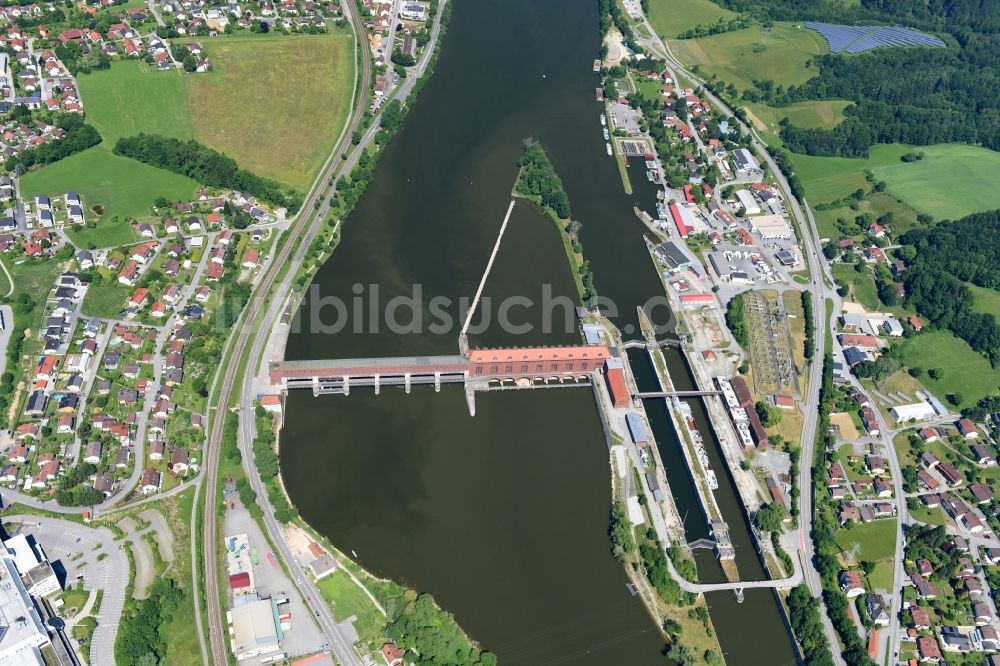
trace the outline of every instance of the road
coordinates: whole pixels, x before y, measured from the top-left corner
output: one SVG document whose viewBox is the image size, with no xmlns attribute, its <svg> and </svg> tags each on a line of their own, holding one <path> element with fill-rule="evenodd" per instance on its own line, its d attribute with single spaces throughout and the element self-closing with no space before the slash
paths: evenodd
<svg viewBox="0 0 1000 666">
<path fill-rule="evenodd" d="M 815 551 L 811 537 L 812 511 L 811 465 L 814 461 L 819 392 L 822 381 L 822 363 L 827 326 L 825 300 L 830 297 L 840 302 L 833 288 L 832 274 L 822 257 L 818 234 L 811 216 L 805 216 L 787 181 L 754 129 L 741 121 L 726 104 L 705 88 L 704 97 L 725 115 L 733 116 L 743 132 L 751 136 L 753 146 L 769 166 L 784 195 L 786 208 L 796 221 L 801 231 L 804 257 L 812 276 L 812 283 L 807 287 L 813 294 L 815 326 L 815 344 L 812 370 L 809 374 L 809 384 L 804 396 L 803 412 L 805 416 L 801 439 L 800 469 L 798 474 L 800 527 L 797 548 L 801 553 L 804 577 L 812 595 L 818 599 L 825 632 L 837 665 L 845 663 L 838 649 L 839 640 L 822 601 L 822 589 L 820 577 L 814 563 Z M 651 37 L 638 39 L 651 53 L 665 60 L 674 73 L 679 72 L 690 80 L 704 84 L 703 79 L 686 69 L 673 55 L 666 44 L 659 39 L 647 18 L 643 15 L 642 20 L 645 29 Z M 794 537 L 788 536 L 784 542 L 794 544 Z M 834 314 L 839 310 L 839 306 L 834 308 Z"/>
<path fill-rule="evenodd" d="M 149 10 L 152 14 L 156 22 L 158 27 L 166 27 L 165 23 L 158 11 L 155 4 L 155 0 L 147 0 L 147 6 Z"/>
</svg>

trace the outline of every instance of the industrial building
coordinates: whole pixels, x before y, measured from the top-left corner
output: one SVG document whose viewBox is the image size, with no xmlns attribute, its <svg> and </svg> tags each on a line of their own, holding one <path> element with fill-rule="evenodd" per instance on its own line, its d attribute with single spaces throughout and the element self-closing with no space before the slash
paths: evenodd
<svg viewBox="0 0 1000 666">
<path fill-rule="evenodd" d="M 258 599 L 237 606 L 227 613 L 232 650 L 239 662 L 244 660 L 278 651 L 283 637 L 277 607 L 273 599 L 263 600 Z"/>
<path fill-rule="evenodd" d="M 648 438 L 645 426 L 638 412 L 630 412 L 626 414 L 626 421 L 630 436 L 634 444 L 638 446 L 645 446 L 648 442 Z"/>
<path fill-rule="evenodd" d="M 928 402 L 920 402 L 902 405 L 896 405 L 890 409 L 890 413 L 897 423 L 900 423 L 912 420 L 925 420 L 933 417 L 936 413 L 934 407 Z"/>
<path fill-rule="evenodd" d="M 749 190 L 741 189 L 735 193 L 741 207 L 744 211 L 745 215 L 757 215 L 762 212 L 758 204 L 756 199 Z"/>
<path fill-rule="evenodd" d="M 51 645 L 51 640 L 38 611 L 22 582 L 17 568 L 12 558 L 4 557 L 0 569 L 0 664 L 10 664 L 20 666 L 43 666 L 47 663 L 41 652 Z"/>
<path fill-rule="evenodd" d="M 756 233 L 764 240 L 780 240 L 789 239 L 793 236 L 784 216 L 770 214 L 749 218 L 751 230 Z"/>
<path fill-rule="evenodd" d="M 685 252 L 672 241 L 666 241 L 656 246 L 655 251 L 657 255 L 666 266 L 670 272 L 677 272 L 688 268 L 691 264 L 691 259 Z"/>
<path fill-rule="evenodd" d="M 17 570 L 20 574 L 22 582 L 30 596 L 45 597 L 61 592 L 62 588 L 51 565 L 47 560 L 40 547 L 22 533 L 4 541 L 4 546 L 11 555 Z"/>
<path fill-rule="evenodd" d="M 760 169 L 758 162 L 750 151 L 744 148 L 739 148 L 732 152 L 735 166 L 737 171 L 745 172 L 749 173 L 759 171 Z"/>
<path fill-rule="evenodd" d="M 623 363 L 621 359 L 617 357 L 608 358 L 605 365 L 605 379 L 614 408 L 623 408 L 628 406 L 631 401 L 624 374 Z"/>
</svg>

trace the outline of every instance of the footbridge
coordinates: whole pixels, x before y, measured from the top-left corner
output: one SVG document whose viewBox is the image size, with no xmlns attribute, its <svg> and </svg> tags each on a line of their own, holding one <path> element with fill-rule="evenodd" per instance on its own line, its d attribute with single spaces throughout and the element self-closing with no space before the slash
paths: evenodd
<svg viewBox="0 0 1000 666">
<path fill-rule="evenodd" d="M 801 583 L 803 579 L 800 565 L 796 566 L 792 575 L 786 578 L 754 581 L 742 581 L 718 583 L 693 583 L 684 578 L 676 569 L 672 561 L 667 557 L 667 564 L 670 573 L 683 591 L 695 594 L 728 590 L 733 592 L 741 604 L 743 600 L 743 590 L 748 589 L 775 588 L 780 589 L 790 589 Z"/>
<path fill-rule="evenodd" d="M 673 347 L 678 348 L 682 347 L 682 342 L 677 339 L 665 339 L 663 340 L 653 340 L 649 341 L 643 340 L 629 340 L 622 343 L 622 347 L 626 349 L 640 348 L 647 349 L 652 345 L 656 347 Z"/>
<path fill-rule="evenodd" d="M 638 398 L 642 399 L 651 398 L 671 398 L 675 397 L 680 398 L 690 397 L 713 396 L 722 395 L 722 391 L 716 390 L 693 390 L 685 391 L 680 391 L 639 392 L 633 394 L 633 398 Z"/>
</svg>

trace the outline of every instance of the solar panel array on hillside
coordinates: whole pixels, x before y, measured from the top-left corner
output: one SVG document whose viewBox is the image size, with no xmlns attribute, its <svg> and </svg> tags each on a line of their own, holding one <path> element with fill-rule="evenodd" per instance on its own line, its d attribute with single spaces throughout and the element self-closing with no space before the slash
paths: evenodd
<svg viewBox="0 0 1000 666">
<path fill-rule="evenodd" d="M 880 26 L 853 26 L 811 22 L 805 22 L 807 27 L 821 34 L 827 41 L 832 52 L 854 54 L 878 48 L 901 46 L 945 46 L 944 42 L 936 37 L 918 32 L 907 28 Z"/>
</svg>

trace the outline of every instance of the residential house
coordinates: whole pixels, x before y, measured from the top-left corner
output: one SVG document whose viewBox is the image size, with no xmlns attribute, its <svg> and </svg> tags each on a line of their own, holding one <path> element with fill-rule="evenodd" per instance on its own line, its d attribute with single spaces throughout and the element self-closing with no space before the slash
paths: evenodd
<svg viewBox="0 0 1000 666">
<path fill-rule="evenodd" d="M 992 500 L 994 495 L 992 490 L 987 486 L 981 483 L 971 483 L 968 487 L 974 498 L 976 503 L 980 505 L 989 504 Z"/>
<path fill-rule="evenodd" d="M 974 439 L 980 437 L 980 432 L 973 422 L 970 419 L 964 418 L 957 422 L 956 426 L 960 434 L 967 439 Z"/>
<path fill-rule="evenodd" d="M 173 451 L 170 463 L 170 469 L 176 474 L 185 474 L 189 467 L 190 454 L 187 448 L 176 447 Z"/>
<path fill-rule="evenodd" d="M 890 609 L 887 600 L 881 594 L 871 593 L 866 598 L 866 609 L 871 620 L 878 626 L 888 626 L 891 620 Z"/>
<path fill-rule="evenodd" d="M 839 580 L 841 589 L 848 598 L 859 596 L 865 592 L 865 588 L 860 573 L 856 570 L 845 570 L 840 575 Z"/>
<path fill-rule="evenodd" d="M 997 461 L 993 454 L 992 450 L 988 447 L 982 444 L 974 444 L 971 448 L 973 455 L 980 466 L 993 466 L 997 465 Z"/>
<path fill-rule="evenodd" d="M 147 468 L 143 473 L 140 482 L 140 490 L 142 494 L 151 494 L 156 492 L 159 490 L 161 483 L 161 477 L 160 472 L 152 468 Z"/>
<path fill-rule="evenodd" d="M 162 460 L 165 450 L 165 443 L 162 439 L 158 439 L 151 442 L 149 446 L 149 460 L 158 461 Z"/>
<path fill-rule="evenodd" d="M 96 465 L 100 463 L 102 456 L 103 446 L 100 441 L 94 441 L 87 444 L 83 461 L 87 463 Z"/>
<path fill-rule="evenodd" d="M 948 484 L 953 487 L 956 487 L 964 482 L 964 477 L 959 470 L 949 463 L 945 462 L 941 462 L 937 467 L 939 472 Z"/>
</svg>

